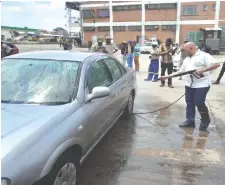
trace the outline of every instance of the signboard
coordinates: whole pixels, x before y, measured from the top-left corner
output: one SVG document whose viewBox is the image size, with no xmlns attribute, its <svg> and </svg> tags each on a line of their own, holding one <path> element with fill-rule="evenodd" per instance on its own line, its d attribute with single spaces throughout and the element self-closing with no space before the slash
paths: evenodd
<svg viewBox="0 0 225 185">
<path fill-rule="evenodd" d="M 66 2 L 65 4 L 66 8 L 68 8 L 74 10 L 78 10 L 79 12 L 80 8 L 80 3 L 77 1 L 73 2 Z"/>
</svg>

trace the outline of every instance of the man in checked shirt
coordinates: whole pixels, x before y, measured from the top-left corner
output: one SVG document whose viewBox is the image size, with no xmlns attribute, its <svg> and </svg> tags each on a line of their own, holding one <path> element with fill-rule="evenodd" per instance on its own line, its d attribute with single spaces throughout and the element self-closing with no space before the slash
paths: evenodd
<svg viewBox="0 0 225 185">
<path fill-rule="evenodd" d="M 165 45 L 162 45 L 160 49 L 162 58 L 161 67 L 161 76 L 165 76 L 166 69 L 168 73 L 168 75 L 172 74 L 173 70 L 173 66 L 172 55 L 176 54 L 175 53 L 174 49 L 173 51 L 172 43 L 172 39 L 168 38 L 165 43 Z M 173 88 L 175 87 L 172 84 L 172 78 L 169 78 L 168 81 L 168 87 Z M 165 80 L 163 79 L 161 79 L 161 83 L 160 87 L 164 87 L 165 85 Z"/>
</svg>

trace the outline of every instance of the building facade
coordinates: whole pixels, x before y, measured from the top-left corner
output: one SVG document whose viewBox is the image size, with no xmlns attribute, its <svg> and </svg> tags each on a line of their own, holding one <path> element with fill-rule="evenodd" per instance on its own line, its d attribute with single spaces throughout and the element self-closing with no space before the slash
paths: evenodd
<svg viewBox="0 0 225 185">
<path fill-rule="evenodd" d="M 222 36 L 221 47 L 225 47 L 225 1 L 219 0 L 210 1 L 204 0 L 172 0 L 168 1 L 164 0 L 143 1 L 115 1 L 112 0 L 108 1 L 90 1 L 82 5 L 81 9 L 84 44 L 93 39 L 93 36 L 103 36 L 110 35 L 116 43 L 121 43 L 122 41 L 133 40 L 141 40 L 150 38 L 150 36 L 155 36 L 162 41 L 164 41 L 168 38 L 172 38 L 177 43 L 183 43 L 184 38 L 189 37 L 196 43 L 204 34 L 198 30 L 201 28 L 206 28 L 219 27 L 223 29 Z"/>
</svg>

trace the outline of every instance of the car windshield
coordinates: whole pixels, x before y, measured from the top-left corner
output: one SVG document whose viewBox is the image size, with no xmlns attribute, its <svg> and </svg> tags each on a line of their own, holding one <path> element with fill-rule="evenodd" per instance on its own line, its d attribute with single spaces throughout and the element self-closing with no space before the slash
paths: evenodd
<svg viewBox="0 0 225 185">
<path fill-rule="evenodd" d="M 1 102 L 6 103 L 37 104 L 41 104 L 54 105 L 63 104 L 71 102 L 74 94 L 75 84 L 79 67 L 80 62 L 66 61 L 45 60 L 33 59 L 3 59 L 1 65 L 2 68 L 1 73 L 2 77 L 1 84 Z"/>
<path fill-rule="evenodd" d="M 152 43 L 146 43 L 142 46 L 152 46 Z"/>
</svg>

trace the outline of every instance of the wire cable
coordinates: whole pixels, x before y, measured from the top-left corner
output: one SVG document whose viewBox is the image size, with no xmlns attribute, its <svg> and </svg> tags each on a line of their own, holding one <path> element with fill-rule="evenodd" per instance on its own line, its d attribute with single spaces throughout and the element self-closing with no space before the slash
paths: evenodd
<svg viewBox="0 0 225 185">
<path fill-rule="evenodd" d="M 184 93 L 182 96 L 177 99 L 177 100 L 165 107 L 161 108 L 157 110 L 145 112 L 135 112 L 132 114 L 137 115 L 140 114 L 138 115 L 144 114 L 148 114 L 155 113 L 168 108 L 176 103 L 186 95 Z M 190 75 L 191 79 L 191 83 L 190 88 L 192 87 L 193 83 L 193 77 L 194 76 Z"/>
</svg>

